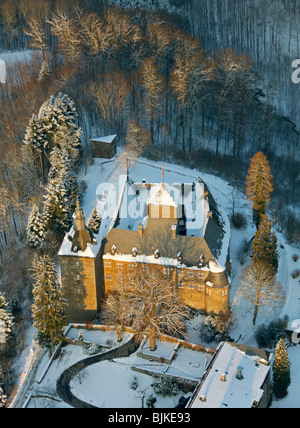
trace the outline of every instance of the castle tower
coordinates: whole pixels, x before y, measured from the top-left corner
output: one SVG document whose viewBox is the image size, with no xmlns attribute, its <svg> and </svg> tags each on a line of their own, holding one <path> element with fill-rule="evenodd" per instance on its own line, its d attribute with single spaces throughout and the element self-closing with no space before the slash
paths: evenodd
<svg viewBox="0 0 300 428">
<path fill-rule="evenodd" d="M 75 233 L 72 242 L 72 252 L 84 251 L 83 252 L 87 249 L 87 244 L 93 244 L 93 235 L 91 231 L 86 228 L 85 221 L 85 217 L 83 212 L 80 206 L 79 199 L 78 197 L 77 202 L 77 207 L 75 212 L 74 221 L 74 227 Z"/>
<path fill-rule="evenodd" d="M 100 275 L 100 243 L 94 238 L 93 234 L 86 226 L 84 213 L 80 206 L 79 200 L 77 200 L 77 206 L 74 216 L 74 225 L 70 231 L 66 236 L 59 252 L 60 265 L 61 269 L 61 281 L 64 291 L 64 295 L 67 302 L 66 316 L 68 323 L 79 323 L 90 322 L 94 320 L 100 308 L 101 299 L 104 293 Z"/>
</svg>

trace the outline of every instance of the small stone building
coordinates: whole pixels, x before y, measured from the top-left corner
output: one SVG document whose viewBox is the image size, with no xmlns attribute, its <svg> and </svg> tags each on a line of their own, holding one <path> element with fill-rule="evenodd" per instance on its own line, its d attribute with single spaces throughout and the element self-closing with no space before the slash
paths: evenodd
<svg viewBox="0 0 300 428">
<path fill-rule="evenodd" d="M 92 149 L 93 157 L 97 158 L 101 158 L 112 159 L 116 154 L 116 139 L 117 135 L 112 135 L 110 136 L 102 137 L 98 138 L 94 138 L 90 140 Z"/>
</svg>

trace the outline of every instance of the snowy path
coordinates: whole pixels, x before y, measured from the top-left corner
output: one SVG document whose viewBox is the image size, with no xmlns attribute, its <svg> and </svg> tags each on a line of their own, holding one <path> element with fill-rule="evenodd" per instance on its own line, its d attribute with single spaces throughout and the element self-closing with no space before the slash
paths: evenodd
<svg viewBox="0 0 300 428">
<path fill-rule="evenodd" d="M 90 366 L 98 363 L 104 361 L 127 357 L 133 354 L 139 349 L 141 341 L 140 342 L 135 335 L 131 340 L 122 346 L 118 348 L 113 349 L 103 354 L 100 354 L 80 361 L 76 363 L 67 369 L 60 377 L 57 382 L 57 392 L 61 399 L 66 403 L 75 408 L 97 408 L 91 404 L 86 403 L 75 397 L 71 391 L 70 384 L 71 380 L 76 376 L 83 370 Z"/>
</svg>

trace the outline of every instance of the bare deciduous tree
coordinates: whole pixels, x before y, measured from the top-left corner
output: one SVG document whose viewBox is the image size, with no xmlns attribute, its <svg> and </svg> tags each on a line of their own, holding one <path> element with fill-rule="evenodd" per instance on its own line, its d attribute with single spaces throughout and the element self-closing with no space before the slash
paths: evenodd
<svg viewBox="0 0 300 428">
<path fill-rule="evenodd" d="M 130 167 L 134 164 L 143 151 L 150 147 L 151 136 L 149 132 L 144 128 L 136 121 L 130 121 L 128 125 L 128 131 L 125 144 L 124 151 L 120 155 L 118 160 L 121 165 L 125 163 L 126 169 L 127 175 L 128 175 Z"/>
<path fill-rule="evenodd" d="M 282 286 L 276 279 L 272 270 L 264 263 L 256 263 L 251 266 L 249 266 L 245 269 L 241 278 L 240 287 L 237 294 L 249 302 L 254 308 L 253 324 L 255 325 L 257 317 L 259 311 L 268 312 L 273 311 L 284 301 L 284 294 Z"/>
<path fill-rule="evenodd" d="M 71 18 L 65 13 L 60 12 L 54 15 L 50 21 L 51 29 L 54 35 L 58 37 L 59 41 L 59 45 L 64 54 L 67 61 L 73 63 L 81 57 L 82 53 L 83 40 L 76 21 L 75 19 Z"/>
<path fill-rule="evenodd" d="M 155 116 L 159 109 L 161 98 L 163 92 L 164 86 L 164 81 L 163 76 L 159 74 L 158 67 L 156 66 L 154 58 L 147 58 L 143 61 L 141 69 L 142 85 L 145 91 L 146 95 L 145 105 L 147 115 L 150 121 L 150 128 L 152 147 L 154 144 L 154 120 Z"/>
<path fill-rule="evenodd" d="M 24 33 L 28 36 L 32 38 L 31 42 L 31 46 L 35 49 L 37 49 L 41 50 L 43 58 L 43 61 L 46 61 L 46 55 L 45 51 L 46 51 L 48 45 L 46 39 L 46 35 L 41 23 L 38 19 L 34 18 L 32 18 L 28 20 L 28 30 L 24 30 Z"/>
<path fill-rule="evenodd" d="M 169 333 L 173 335 L 184 335 L 185 329 L 185 324 L 184 320 L 188 317 L 188 310 L 180 301 L 176 288 L 171 279 L 164 275 L 158 267 L 144 265 L 144 269 L 137 269 L 128 279 L 128 284 L 130 292 L 130 299 L 134 315 L 133 324 L 137 331 L 149 334 L 150 349 L 155 349 L 156 345 L 156 337 L 157 333 Z"/>
</svg>

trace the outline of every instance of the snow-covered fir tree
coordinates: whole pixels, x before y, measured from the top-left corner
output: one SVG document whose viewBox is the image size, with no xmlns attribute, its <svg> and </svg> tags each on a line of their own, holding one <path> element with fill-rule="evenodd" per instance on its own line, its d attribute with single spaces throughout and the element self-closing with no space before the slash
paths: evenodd
<svg viewBox="0 0 300 428">
<path fill-rule="evenodd" d="M 98 213 L 97 208 L 94 208 L 90 216 L 87 224 L 88 228 L 92 230 L 93 233 L 98 234 L 100 229 L 101 223 L 101 218 L 99 214 Z"/>
<path fill-rule="evenodd" d="M 281 338 L 278 343 L 275 349 L 275 356 L 273 366 L 273 391 L 276 398 L 283 398 L 287 395 L 288 387 L 290 386 L 291 380 L 290 367 L 290 363 L 287 350 L 283 338 Z"/>
<path fill-rule="evenodd" d="M 47 143 L 50 147 L 49 154 L 55 141 L 57 145 L 58 143 L 68 141 L 70 152 L 76 150 L 80 150 L 81 142 L 81 130 L 78 124 L 78 116 L 74 101 L 66 94 L 59 93 L 57 96 L 51 96 L 50 99 L 45 102 L 40 109 L 39 116 L 42 122 L 47 135 Z M 60 133 L 62 138 L 57 138 L 57 133 Z"/>
<path fill-rule="evenodd" d="M 78 192 L 77 179 L 73 166 L 73 162 L 68 152 L 67 148 L 54 147 L 51 153 L 50 160 L 51 167 L 49 172 L 48 179 L 52 180 L 56 177 L 63 183 L 66 191 L 66 196 L 68 199 L 68 203 L 69 209 L 73 212 L 76 204 L 76 200 Z"/>
<path fill-rule="evenodd" d="M 34 204 L 29 215 L 27 226 L 27 241 L 29 245 L 35 248 L 39 247 L 42 243 L 43 242 L 45 237 L 45 233 L 44 220 L 42 215 L 39 210 L 38 205 Z"/>
<path fill-rule="evenodd" d="M 53 147 L 57 146 L 66 149 L 73 161 L 77 160 L 81 150 L 81 129 L 78 124 L 78 115 L 73 100 L 65 94 L 60 93 L 56 96 L 51 96 L 41 107 L 38 114 L 32 116 L 26 130 L 24 141 L 25 146 L 29 148 L 44 176 L 48 173 L 49 164 L 49 160 Z"/>
<path fill-rule="evenodd" d="M 49 256 L 45 255 L 34 261 L 34 278 L 33 291 L 34 303 L 32 306 L 32 310 L 33 324 L 37 331 L 36 339 L 40 346 L 48 349 L 50 356 L 54 346 L 59 344 L 63 337 L 63 328 L 66 322 L 64 313 L 65 307 L 65 302 L 62 289 L 59 283 L 56 271 L 56 266 Z"/>
<path fill-rule="evenodd" d="M 45 134 L 43 131 L 43 126 L 41 121 L 39 117 L 39 115 L 33 114 L 25 131 L 24 144 L 28 146 L 36 152 L 42 152 L 43 145 L 45 140 Z"/>
<path fill-rule="evenodd" d="M 45 228 L 53 232 L 58 235 L 65 233 L 69 228 L 71 224 L 72 214 L 76 203 L 77 187 L 76 177 L 73 170 L 73 164 L 66 148 L 62 149 L 58 147 L 53 148 L 50 158 L 50 162 L 51 166 L 48 177 L 48 184 L 46 187 L 46 191 L 44 205 L 44 216 Z"/>
<path fill-rule="evenodd" d="M 47 61 L 43 61 L 39 74 L 38 79 L 38 81 L 42 83 L 47 81 L 47 80 L 51 74 L 50 66 L 49 65 Z"/>
<path fill-rule="evenodd" d="M 69 201 L 67 195 L 66 183 L 62 178 L 58 176 L 54 176 L 53 178 L 49 179 L 48 184 L 46 187 L 46 193 L 44 197 L 44 214 L 45 228 L 47 232 L 50 231 L 54 233 L 59 236 L 65 233 L 69 228 L 71 223 L 70 222 Z"/>
<path fill-rule="evenodd" d="M 24 142 L 25 146 L 29 149 L 34 159 L 35 163 L 42 176 L 44 174 L 45 164 L 44 146 L 46 139 L 46 134 L 41 120 L 39 116 L 34 114 L 31 118 L 25 132 Z"/>
<path fill-rule="evenodd" d="M 1 386 L 0 387 L 0 408 L 4 408 L 7 400 L 7 396 L 5 395 L 3 390 Z"/>
<path fill-rule="evenodd" d="M 13 318 L 11 313 L 9 312 L 8 307 L 8 303 L 7 303 L 5 298 L 1 292 L 0 295 L 0 327 L 4 327 L 5 341 L 8 339 L 11 334 L 13 325 Z M 3 332 L 0 333 L 3 334 Z"/>
</svg>

